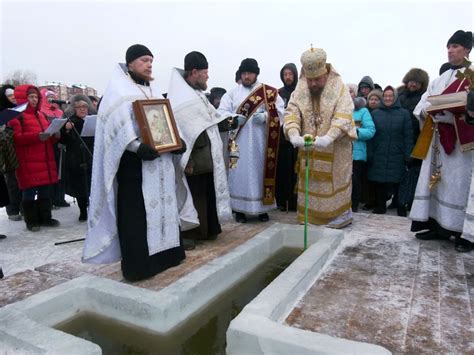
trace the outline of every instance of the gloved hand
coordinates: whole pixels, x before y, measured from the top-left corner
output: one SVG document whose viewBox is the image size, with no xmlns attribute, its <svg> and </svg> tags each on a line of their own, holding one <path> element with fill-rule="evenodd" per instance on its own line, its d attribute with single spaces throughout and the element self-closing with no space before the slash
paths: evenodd
<svg viewBox="0 0 474 355">
<path fill-rule="evenodd" d="M 328 146 L 334 141 L 334 139 L 326 135 L 321 137 L 316 137 L 314 142 L 314 146 L 320 148 L 324 148 Z"/>
<path fill-rule="evenodd" d="M 246 117 L 244 115 L 238 114 L 234 116 L 234 120 L 237 120 L 238 121 L 238 125 L 241 126 L 245 123 L 246 119 Z"/>
<path fill-rule="evenodd" d="M 185 141 L 183 139 L 179 139 L 181 140 L 182 147 L 181 149 L 172 151 L 171 154 L 179 155 L 180 154 L 184 154 L 186 152 L 187 148 Z"/>
<path fill-rule="evenodd" d="M 266 112 L 262 112 L 260 113 L 256 113 L 252 115 L 252 120 L 256 123 L 261 124 L 265 124 L 266 122 L 267 117 L 267 113 Z"/>
<path fill-rule="evenodd" d="M 304 141 L 303 137 L 298 134 L 294 134 L 290 136 L 289 137 L 290 143 L 292 144 L 294 148 L 299 148 L 304 147 Z"/>
<path fill-rule="evenodd" d="M 159 153 L 152 147 L 147 144 L 143 143 L 141 143 L 136 153 L 139 158 L 146 161 L 150 161 L 155 159 L 159 157 Z"/>
<path fill-rule="evenodd" d="M 450 111 L 444 110 L 442 114 L 440 113 L 436 114 L 433 120 L 436 123 L 441 123 L 454 124 L 454 116 Z"/>
</svg>

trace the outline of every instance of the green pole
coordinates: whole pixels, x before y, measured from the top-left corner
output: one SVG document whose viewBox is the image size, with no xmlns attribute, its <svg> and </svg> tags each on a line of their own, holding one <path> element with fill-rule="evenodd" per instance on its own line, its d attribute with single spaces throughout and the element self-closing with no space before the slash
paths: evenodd
<svg viewBox="0 0 474 355">
<path fill-rule="evenodd" d="M 311 136 L 307 137 L 306 134 L 304 138 L 305 161 L 305 201 L 304 224 L 304 250 L 308 249 L 307 248 L 307 234 L 308 216 L 309 194 L 309 147 L 313 145 L 313 137 Z"/>
</svg>

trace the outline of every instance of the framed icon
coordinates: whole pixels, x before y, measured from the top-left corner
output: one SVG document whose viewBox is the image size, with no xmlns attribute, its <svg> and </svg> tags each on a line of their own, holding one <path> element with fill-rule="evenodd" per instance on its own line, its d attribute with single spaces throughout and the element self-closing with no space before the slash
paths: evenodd
<svg viewBox="0 0 474 355">
<path fill-rule="evenodd" d="M 151 100 L 138 100 L 133 103 L 133 108 L 143 142 L 155 148 L 159 153 L 163 153 L 181 149 L 181 141 L 169 100 L 167 99 L 155 99 Z"/>
</svg>

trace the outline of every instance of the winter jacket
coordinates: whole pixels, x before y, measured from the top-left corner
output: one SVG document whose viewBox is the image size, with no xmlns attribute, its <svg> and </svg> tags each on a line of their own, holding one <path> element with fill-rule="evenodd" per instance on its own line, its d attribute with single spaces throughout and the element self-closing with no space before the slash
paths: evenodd
<svg viewBox="0 0 474 355">
<path fill-rule="evenodd" d="M 84 120 L 74 115 L 70 119 L 73 124 L 75 129 L 68 132 L 63 128 L 60 142 L 67 146 L 65 170 L 66 176 L 66 193 L 71 196 L 76 197 L 88 197 L 90 189 L 92 166 L 93 143 L 94 141 L 93 137 L 79 137 L 82 131 L 84 124 Z"/>
<path fill-rule="evenodd" d="M 13 128 L 13 135 L 15 148 L 19 164 L 16 174 L 20 190 L 36 187 L 58 183 L 57 170 L 53 149 L 53 144 L 58 139 L 51 137 L 43 143 L 39 138 L 39 133 L 45 131 L 49 124 L 47 119 L 44 114 L 39 111 L 41 104 L 41 96 L 39 90 L 35 87 L 31 85 L 22 85 L 15 88 L 14 94 L 19 106 L 27 101 L 27 93 L 30 88 L 36 89 L 38 96 L 38 105 L 34 108 L 29 104 L 24 112 L 17 118 L 10 121 L 8 125 Z"/>
<path fill-rule="evenodd" d="M 389 182 L 397 183 L 401 181 L 406 169 L 405 167 L 410 158 L 411 152 L 413 148 L 413 133 L 412 124 L 409 112 L 401 107 L 399 97 L 392 106 L 388 107 L 381 101 L 380 108 L 372 112 L 373 120 L 375 125 L 376 131 L 368 150 L 369 180 L 382 183 Z"/>
<path fill-rule="evenodd" d="M 372 117 L 367 108 L 363 107 L 353 112 L 353 119 L 355 123 L 357 132 L 358 138 L 357 140 L 353 142 L 353 160 L 362 161 L 367 161 L 367 150 L 366 141 L 371 139 L 375 134 L 375 126 Z"/>
</svg>

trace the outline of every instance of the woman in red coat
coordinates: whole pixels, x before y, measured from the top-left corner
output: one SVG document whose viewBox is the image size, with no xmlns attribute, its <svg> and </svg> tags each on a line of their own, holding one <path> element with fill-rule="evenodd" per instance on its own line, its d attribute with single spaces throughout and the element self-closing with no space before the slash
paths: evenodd
<svg viewBox="0 0 474 355">
<path fill-rule="evenodd" d="M 49 189 L 50 185 L 58 182 L 57 171 L 53 148 L 53 143 L 57 141 L 57 137 L 53 137 L 48 134 L 43 133 L 49 125 L 47 118 L 40 110 L 42 98 L 38 89 L 32 85 L 22 85 L 15 88 L 14 94 L 18 105 L 28 102 L 26 110 L 17 118 L 8 123 L 13 129 L 13 135 L 16 153 L 19 163 L 19 167 L 16 172 L 19 187 L 22 191 L 22 200 L 25 222 L 28 230 L 33 231 L 39 230 L 39 226 L 58 226 L 59 222 L 51 217 L 51 209 Z M 37 201 L 34 200 L 37 194 Z"/>
</svg>

